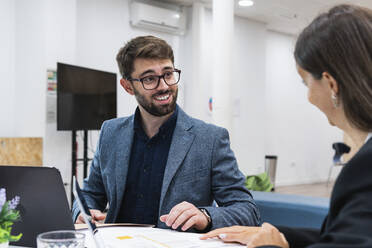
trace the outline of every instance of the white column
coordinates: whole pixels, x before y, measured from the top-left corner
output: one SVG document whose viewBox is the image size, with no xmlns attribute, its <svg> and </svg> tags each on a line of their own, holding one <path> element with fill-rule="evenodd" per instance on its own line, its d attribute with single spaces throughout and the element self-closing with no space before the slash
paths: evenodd
<svg viewBox="0 0 372 248">
<path fill-rule="evenodd" d="M 46 59 L 45 42 L 46 38 L 45 34 L 45 18 L 46 12 L 45 6 L 46 0 L 36 0 L 32 1 L 24 0 L 17 0 L 15 3 L 15 91 L 14 114 L 14 135 L 20 137 L 43 137 L 45 126 L 46 71 Z"/>
<path fill-rule="evenodd" d="M 227 128 L 231 134 L 232 131 L 232 98 L 231 85 L 233 84 L 232 69 L 233 38 L 234 12 L 234 1 L 228 0 L 213 0 L 213 40 L 212 44 L 214 45 L 213 68 L 213 119 L 215 124 Z"/>
<path fill-rule="evenodd" d="M 206 121 L 210 121 L 210 116 L 208 116 L 208 96 L 209 98 L 208 86 L 209 80 L 205 77 L 210 75 L 210 73 L 206 67 L 206 61 L 208 50 L 205 44 L 209 44 L 206 26 L 205 8 L 202 2 L 194 2 L 192 8 L 192 24 L 191 43 L 192 45 L 190 50 L 191 54 L 190 80 L 186 82 L 187 84 L 186 98 L 187 112 L 192 116 Z"/>
</svg>

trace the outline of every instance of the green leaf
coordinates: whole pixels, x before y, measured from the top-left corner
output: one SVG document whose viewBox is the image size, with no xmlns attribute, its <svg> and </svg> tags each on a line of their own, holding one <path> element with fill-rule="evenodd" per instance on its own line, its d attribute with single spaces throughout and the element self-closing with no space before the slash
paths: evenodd
<svg viewBox="0 0 372 248">
<path fill-rule="evenodd" d="M 9 240 L 10 242 L 14 242 L 19 240 L 22 236 L 22 233 L 19 234 L 15 236 L 14 235 L 10 235 Z"/>
<path fill-rule="evenodd" d="M 10 232 L 6 230 L 0 228 L 0 243 L 3 243 L 9 240 L 10 234 Z"/>
<path fill-rule="evenodd" d="M 249 190 L 260 191 L 264 191 L 268 192 L 272 190 L 273 186 L 271 182 L 270 183 L 270 179 L 266 172 L 256 175 L 247 176 L 246 179 L 245 185 Z"/>
<path fill-rule="evenodd" d="M 3 243 L 7 242 L 9 240 L 0 238 L 0 244 Z"/>
<path fill-rule="evenodd" d="M 22 237 L 22 234 L 15 235 L 11 235 L 11 231 L 14 220 L 15 221 L 19 220 L 20 216 L 19 211 L 14 209 L 9 209 L 9 201 L 7 201 L 0 210 L 0 243 L 3 243 L 8 241 L 12 242 L 17 241 Z"/>
</svg>

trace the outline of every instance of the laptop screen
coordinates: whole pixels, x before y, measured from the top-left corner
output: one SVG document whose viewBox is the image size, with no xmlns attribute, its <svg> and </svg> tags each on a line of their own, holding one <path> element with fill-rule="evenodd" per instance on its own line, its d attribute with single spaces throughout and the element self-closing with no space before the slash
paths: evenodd
<svg viewBox="0 0 372 248">
<path fill-rule="evenodd" d="M 20 202 L 17 208 L 20 212 L 21 220 L 14 223 L 12 230 L 12 234 L 23 234 L 22 238 L 18 241 L 10 244 L 12 245 L 32 247 L 36 247 L 36 239 L 37 235 L 43 232 L 58 230 L 75 230 L 66 194 L 60 173 L 56 168 L 40 167 L 12 166 L 0 166 L 0 188 L 5 188 L 7 199 L 11 199 L 16 196 L 20 196 Z"/>
</svg>

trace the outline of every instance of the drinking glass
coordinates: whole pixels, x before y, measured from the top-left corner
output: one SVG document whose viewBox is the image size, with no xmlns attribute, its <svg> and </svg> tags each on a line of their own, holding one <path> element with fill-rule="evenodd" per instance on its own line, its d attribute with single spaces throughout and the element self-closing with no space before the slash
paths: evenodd
<svg viewBox="0 0 372 248">
<path fill-rule="evenodd" d="M 37 248 L 84 248 L 84 246 L 85 234 L 74 231 L 68 230 L 63 230 L 59 231 L 54 231 L 42 233 L 37 236 Z"/>
</svg>

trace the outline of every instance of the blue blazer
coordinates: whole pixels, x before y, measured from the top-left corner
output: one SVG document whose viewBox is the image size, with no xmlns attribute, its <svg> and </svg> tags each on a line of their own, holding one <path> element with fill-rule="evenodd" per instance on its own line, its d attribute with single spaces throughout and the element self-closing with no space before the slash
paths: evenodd
<svg viewBox="0 0 372 248">
<path fill-rule="evenodd" d="M 159 216 L 166 214 L 177 204 L 186 201 L 191 203 L 198 207 L 206 208 L 212 218 L 212 229 L 234 225 L 258 225 L 260 221 L 259 213 L 250 193 L 244 186 L 245 178 L 238 168 L 237 162 L 230 147 L 229 136 L 226 129 L 212 125 L 190 117 L 179 108 L 176 126 L 173 135 L 163 179 L 159 209 Z M 115 222 L 120 209 L 125 189 L 134 132 L 133 127 L 134 115 L 105 121 L 101 129 L 98 145 L 90 169 L 89 176 L 84 180 L 83 193 L 88 205 L 92 209 L 104 210 L 108 202 L 109 207 L 106 219 L 107 224 Z M 79 210 L 75 201 L 72 211 L 73 217 L 76 221 Z M 158 221 L 157 226 L 161 228 L 169 228 L 163 223 Z M 219 207 L 212 206 L 215 200 Z"/>
</svg>

